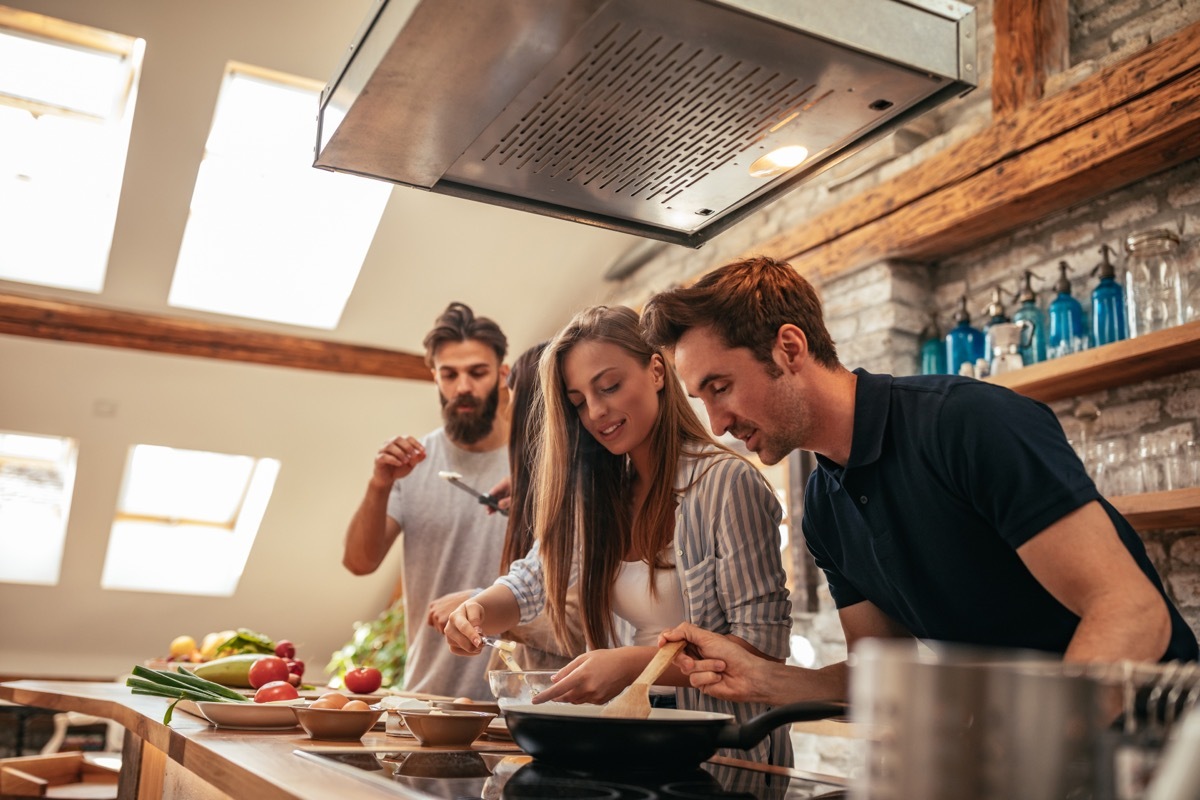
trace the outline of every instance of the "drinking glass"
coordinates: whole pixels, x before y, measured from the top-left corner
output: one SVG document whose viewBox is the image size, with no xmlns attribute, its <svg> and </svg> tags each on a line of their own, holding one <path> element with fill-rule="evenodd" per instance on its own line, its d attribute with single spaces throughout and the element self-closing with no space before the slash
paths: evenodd
<svg viewBox="0 0 1200 800">
<path fill-rule="evenodd" d="M 1168 489 L 1182 489 L 1197 485 L 1196 476 L 1197 467 L 1196 460 L 1198 455 L 1196 444 L 1190 433 L 1179 433 L 1171 436 L 1169 440 L 1163 443 L 1163 469 Z"/>
<path fill-rule="evenodd" d="M 1101 491 L 1105 496 L 1118 496 L 1133 493 L 1129 486 L 1127 464 L 1127 447 L 1125 441 L 1121 439 L 1112 439 L 1103 443 L 1102 460 L 1104 475 Z"/>
<path fill-rule="evenodd" d="M 1068 439 L 1068 443 L 1076 454 L 1080 461 L 1086 469 L 1088 468 L 1087 455 L 1082 443 L 1074 439 Z"/>
<path fill-rule="evenodd" d="M 1190 487 L 1200 487 L 1200 443 L 1194 439 L 1190 439 L 1185 442 L 1184 448 L 1186 460 L 1190 467 Z"/>
<path fill-rule="evenodd" d="M 1154 436 L 1144 435 L 1139 438 L 1139 454 L 1143 479 L 1143 488 L 1145 492 L 1157 492 L 1166 489 L 1166 484 L 1159 442 Z"/>
<path fill-rule="evenodd" d="M 1086 449 L 1085 467 L 1091 476 L 1098 490 L 1102 495 L 1109 496 L 1107 485 L 1109 479 L 1108 472 L 1108 466 L 1106 462 L 1105 442 L 1099 441 L 1090 444 Z"/>
</svg>

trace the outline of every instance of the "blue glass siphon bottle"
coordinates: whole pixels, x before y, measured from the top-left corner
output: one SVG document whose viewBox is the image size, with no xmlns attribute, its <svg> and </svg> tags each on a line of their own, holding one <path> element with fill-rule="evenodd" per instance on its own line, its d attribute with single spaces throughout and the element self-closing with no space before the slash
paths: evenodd
<svg viewBox="0 0 1200 800">
<path fill-rule="evenodd" d="M 930 312 L 930 319 L 919 335 L 920 343 L 920 365 L 921 375 L 947 374 L 947 348 L 938 324 L 936 312 Z"/>
<path fill-rule="evenodd" d="M 1066 273 L 1071 269 L 1067 261 L 1059 261 L 1060 276 L 1054 287 L 1057 294 L 1049 306 L 1048 321 L 1048 353 L 1050 358 L 1056 358 L 1086 349 L 1088 345 L 1088 335 L 1084 327 L 1082 306 L 1070 293 L 1071 285 Z"/>
<path fill-rule="evenodd" d="M 1092 312 L 1091 316 L 1092 340 L 1097 346 L 1127 339 L 1127 325 L 1124 287 L 1115 280 L 1115 269 L 1110 259 L 1112 248 L 1105 244 L 1100 249 L 1102 260 L 1092 271 L 1092 275 L 1098 275 L 1099 281 L 1091 295 Z"/>
<path fill-rule="evenodd" d="M 954 314 L 955 325 L 946 336 L 947 369 L 950 374 L 960 374 L 963 364 L 969 364 L 973 370 L 976 362 L 985 357 L 983 333 L 970 325 L 970 317 L 967 307 L 967 297 L 964 293 L 960 300 L 960 309 Z"/>
<path fill-rule="evenodd" d="M 1047 349 L 1046 318 L 1044 313 L 1037 304 L 1037 296 L 1032 287 L 1032 279 L 1038 276 L 1026 269 L 1023 274 L 1023 285 L 1014 299 L 1021 305 L 1013 315 L 1013 322 L 1027 321 L 1033 326 L 1029 346 L 1020 348 L 1023 363 L 1027 365 L 1041 362 L 1047 360 Z"/>
</svg>

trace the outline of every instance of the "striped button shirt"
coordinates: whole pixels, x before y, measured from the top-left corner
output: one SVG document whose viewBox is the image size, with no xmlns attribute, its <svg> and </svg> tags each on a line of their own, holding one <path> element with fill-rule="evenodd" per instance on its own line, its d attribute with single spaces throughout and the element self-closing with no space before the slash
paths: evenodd
<svg viewBox="0 0 1200 800">
<path fill-rule="evenodd" d="M 780 533 L 781 507 L 771 487 L 751 464 L 731 454 L 711 448 L 711 456 L 689 454 L 681 458 L 675 480 L 678 502 L 673 540 L 675 565 L 683 592 L 687 621 L 708 630 L 740 637 L 766 655 L 783 659 L 788 653 L 791 608 L 782 561 Z M 529 554 L 511 565 L 509 573 L 496 581 L 512 591 L 520 607 L 522 623 L 534 618 L 546 604 L 542 569 L 536 544 Z M 681 688 L 676 692 L 679 708 L 732 714 L 740 723 L 768 709 L 763 704 L 732 703 L 705 696 L 695 689 Z M 791 765 L 792 753 L 786 727 L 749 751 L 723 751 L 727 755 L 780 765 Z M 631 643 L 631 626 L 617 618 L 618 645 Z"/>
</svg>

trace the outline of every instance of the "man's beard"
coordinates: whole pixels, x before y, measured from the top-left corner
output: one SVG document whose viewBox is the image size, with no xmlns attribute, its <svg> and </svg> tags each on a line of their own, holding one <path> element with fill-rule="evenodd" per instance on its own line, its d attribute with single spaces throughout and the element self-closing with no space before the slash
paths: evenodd
<svg viewBox="0 0 1200 800">
<path fill-rule="evenodd" d="M 471 445 L 485 438 L 492 431 L 499 403 L 499 379 L 485 400 L 480 401 L 472 395 L 463 395 L 451 401 L 439 393 L 446 432 L 452 441 L 464 444 Z M 466 411 L 459 411 L 458 407 L 464 403 L 468 403 L 473 407 Z"/>
</svg>

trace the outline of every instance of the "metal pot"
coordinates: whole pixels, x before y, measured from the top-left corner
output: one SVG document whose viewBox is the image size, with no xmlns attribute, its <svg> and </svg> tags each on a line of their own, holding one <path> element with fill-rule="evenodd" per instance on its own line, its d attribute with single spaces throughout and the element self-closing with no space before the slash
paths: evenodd
<svg viewBox="0 0 1200 800">
<path fill-rule="evenodd" d="M 648 769 L 692 769 L 713 756 L 719 748 L 748 749 L 763 740 L 775 728 L 788 723 L 823 719 L 843 715 L 848 711 L 846 703 L 817 701 L 797 703 L 778 707 L 738 725 L 729 714 L 671 709 L 653 709 L 648 720 L 600 717 L 601 705 L 513 705 L 504 707 L 504 715 L 514 740 L 526 753 L 545 763 L 574 768 L 643 770 Z"/>
<path fill-rule="evenodd" d="M 968 796 L 974 800 L 1058 800 L 1094 796 L 1095 760 L 1104 723 L 1100 686 L 1071 667 L 1044 654 L 976 649 L 934 644 L 930 650 L 918 651 L 909 643 L 868 639 L 856 646 L 852 659 L 851 694 L 856 720 L 868 729 L 867 768 L 854 796 L 874 800 L 959 800 Z"/>
</svg>

